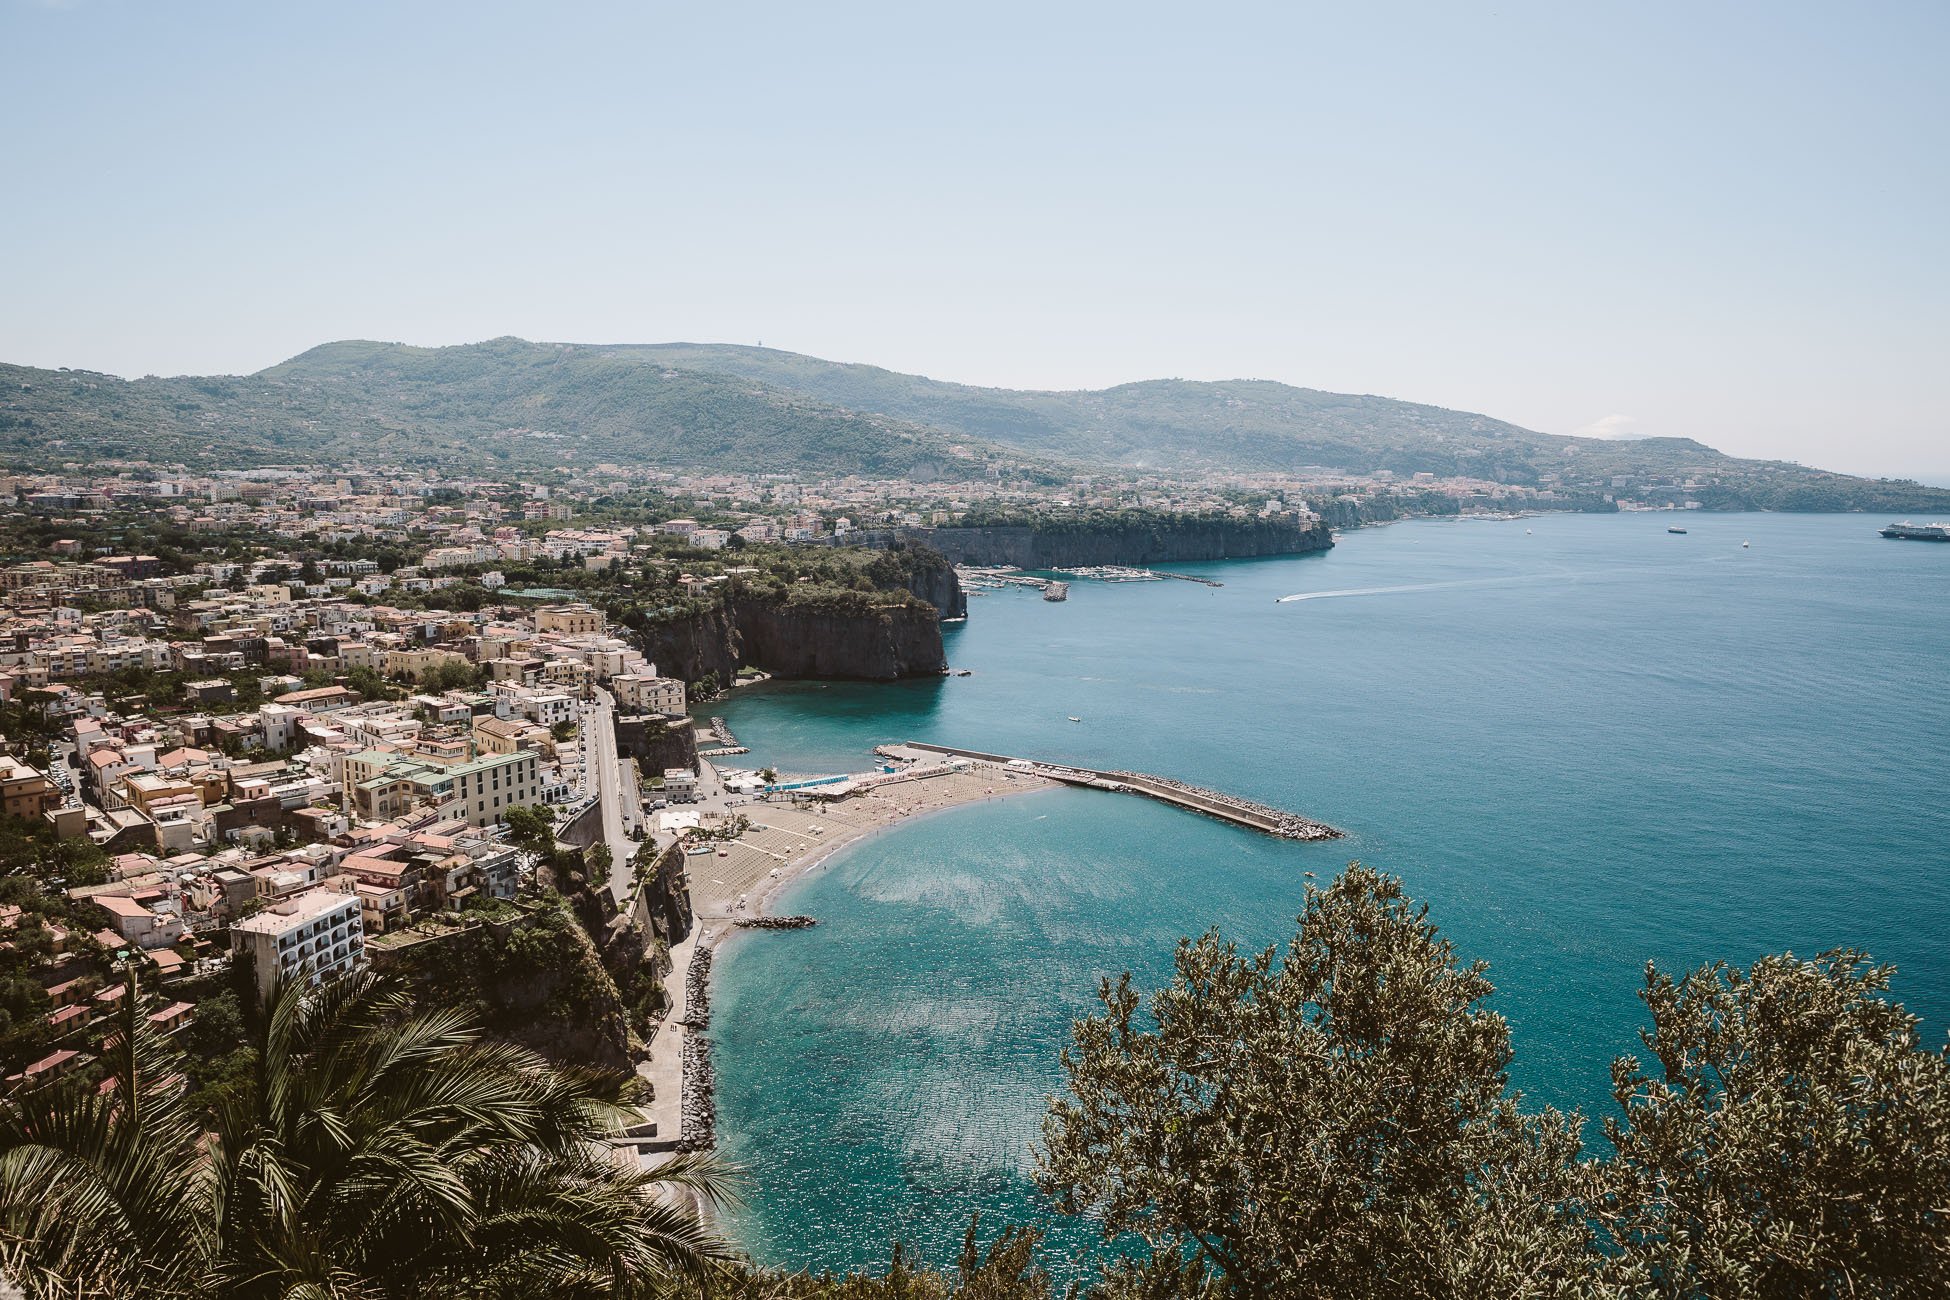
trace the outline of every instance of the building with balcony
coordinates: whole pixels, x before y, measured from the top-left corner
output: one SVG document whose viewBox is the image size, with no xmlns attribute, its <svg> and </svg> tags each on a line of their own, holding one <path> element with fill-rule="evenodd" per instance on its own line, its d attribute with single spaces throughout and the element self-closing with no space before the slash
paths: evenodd
<svg viewBox="0 0 1950 1300">
<path fill-rule="evenodd" d="M 277 902 L 256 915 L 231 925 L 232 952 L 253 958 L 260 996 L 267 996 L 280 975 L 314 984 L 357 970 L 366 964 L 360 898 L 355 894 L 323 889 L 314 889 Z"/>
</svg>

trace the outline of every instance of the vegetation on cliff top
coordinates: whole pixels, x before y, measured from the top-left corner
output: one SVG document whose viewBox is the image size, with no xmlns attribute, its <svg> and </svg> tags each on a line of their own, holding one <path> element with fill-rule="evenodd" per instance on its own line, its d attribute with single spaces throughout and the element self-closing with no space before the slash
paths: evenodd
<svg viewBox="0 0 1950 1300">
<path fill-rule="evenodd" d="M 1099 508 L 1034 510 L 976 505 L 953 528 L 1026 528 L 1050 536 L 1158 536 L 1205 532 L 1244 534 L 1272 530 L 1298 530 L 1303 526 L 1295 514 L 1237 516 L 1223 511 L 1185 512 L 1138 508 Z"/>
</svg>

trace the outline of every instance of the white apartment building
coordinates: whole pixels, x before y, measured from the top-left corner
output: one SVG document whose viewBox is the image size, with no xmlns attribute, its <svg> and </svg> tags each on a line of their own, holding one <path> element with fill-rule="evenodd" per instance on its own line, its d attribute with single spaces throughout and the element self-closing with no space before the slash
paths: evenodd
<svg viewBox="0 0 1950 1300">
<path fill-rule="evenodd" d="M 261 996 L 267 996 L 279 974 L 313 984 L 357 970 L 365 965 L 363 928 L 358 895 L 322 889 L 313 889 L 276 902 L 260 913 L 231 925 L 232 952 L 252 955 Z"/>
</svg>

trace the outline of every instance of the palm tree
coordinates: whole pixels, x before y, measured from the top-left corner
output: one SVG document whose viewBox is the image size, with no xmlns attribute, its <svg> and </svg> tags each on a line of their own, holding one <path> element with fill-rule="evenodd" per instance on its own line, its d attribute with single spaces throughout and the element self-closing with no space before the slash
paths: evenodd
<svg viewBox="0 0 1950 1300">
<path fill-rule="evenodd" d="M 131 975 L 120 1027 L 105 1054 L 113 1070 L 100 1091 L 53 1085 L 8 1098 L 0 1107 L 0 1244 L 12 1282 L 31 1288 L 27 1294 L 132 1295 L 147 1293 L 165 1297 L 187 1294 L 199 1270 L 197 1245 L 203 1232 L 196 1175 L 198 1130 L 183 1102 L 184 1088 L 158 1038 L 137 1020 L 134 979 Z"/>
<path fill-rule="evenodd" d="M 12 1101 L 0 1125 L 0 1234 L 25 1243 L 29 1262 L 56 1274 L 83 1261 L 99 1273 L 103 1295 L 219 1296 L 229 1300 L 444 1300 L 448 1297 L 658 1295 L 698 1284 L 727 1254 L 691 1205 L 723 1199 L 727 1172 L 708 1157 L 681 1157 L 651 1173 L 616 1162 L 606 1142 L 618 1114 L 596 1097 L 590 1077 L 554 1068 L 529 1051 L 485 1038 L 463 1012 L 414 1009 L 406 992 L 365 974 L 309 991 L 294 983 L 275 989 L 257 1038 L 258 1066 L 250 1087 L 224 1104 L 212 1134 L 202 1136 L 182 1110 L 180 1081 L 159 1084 L 168 1070 L 145 1033 L 129 1025 L 128 1074 L 112 1098 L 139 1098 L 126 1109 L 99 1098 Z"/>
</svg>

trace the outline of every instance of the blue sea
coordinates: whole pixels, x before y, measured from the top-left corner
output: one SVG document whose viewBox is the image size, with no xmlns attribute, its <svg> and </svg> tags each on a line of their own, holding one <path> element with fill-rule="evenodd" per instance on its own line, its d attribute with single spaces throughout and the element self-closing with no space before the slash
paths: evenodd
<svg viewBox="0 0 1950 1300">
<path fill-rule="evenodd" d="M 1882 540 L 1867 516 L 1690 515 L 1683 518 L 1662 514 L 1406 523 L 1351 532 L 1326 554 L 1181 567 L 1225 584 L 1077 582 L 1062 605 L 1016 591 L 984 594 L 947 638 L 950 660 L 972 676 L 884 685 L 766 685 L 717 706 L 758 761 L 801 773 L 861 769 L 875 743 L 911 739 L 1174 776 L 1304 813 L 1349 831 L 1334 844 L 1287 844 L 1128 796 L 1065 789 L 958 809 L 855 845 L 794 887 L 776 907 L 819 917 L 815 930 L 742 936 L 718 965 L 714 1020 L 722 1139 L 750 1177 L 732 1229 L 759 1260 L 824 1269 L 883 1264 L 896 1238 L 933 1260 L 948 1260 L 972 1211 L 991 1226 L 1046 1217 L 1029 1179 L 1045 1098 L 1063 1087 L 1057 1054 L 1102 977 L 1130 969 L 1147 986 L 1164 982 L 1178 938 L 1214 927 L 1251 946 L 1287 939 L 1310 872 L 1323 881 L 1353 857 L 1400 875 L 1466 957 L 1487 959 L 1517 1051 L 1511 1082 L 1534 1102 L 1583 1110 L 1587 1142 L 1601 1148 L 1610 1059 L 1637 1047 L 1643 969 L 1853 946 L 1899 966 L 1895 990 L 1941 1044 L 1950 1003 L 1950 547 Z M 1059 1223 L 1054 1246 L 1077 1248 L 1089 1234 Z"/>
</svg>

